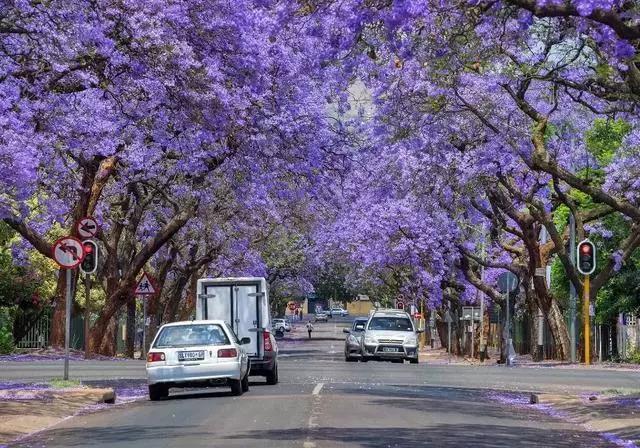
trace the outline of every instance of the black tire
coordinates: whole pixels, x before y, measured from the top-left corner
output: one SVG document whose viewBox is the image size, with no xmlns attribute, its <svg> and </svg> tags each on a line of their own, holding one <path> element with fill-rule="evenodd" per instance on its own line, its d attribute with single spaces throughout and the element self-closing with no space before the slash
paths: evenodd
<svg viewBox="0 0 640 448">
<path fill-rule="evenodd" d="M 355 360 L 355 359 L 345 354 L 345 362 L 354 362 Z"/>
<path fill-rule="evenodd" d="M 249 376 L 248 371 L 247 373 L 241 382 L 242 390 L 244 392 L 248 392 L 249 390 Z"/>
<path fill-rule="evenodd" d="M 266 378 L 266 383 L 269 385 L 275 385 L 277 384 L 279 380 L 278 375 L 278 369 L 277 362 L 274 366 L 273 370 L 267 373 Z"/>
<path fill-rule="evenodd" d="M 417 364 L 419 363 L 419 359 L 417 358 L 413 359 L 410 359 L 410 363 L 413 364 Z"/>
<path fill-rule="evenodd" d="M 230 379 L 229 382 L 230 388 L 231 386 L 231 391 L 234 396 L 240 396 L 244 393 L 241 380 L 234 380 Z"/>
<path fill-rule="evenodd" d="M 148 387 L 149 393 L 149 397 L 150 401 L 155 401 L 159 400 L 168 396 L 168 388 L 160 384 L 155 384 L 153 385 L 149 385 Z"/>
<path fill-rule="evenodd" d="M 362 359 L 361 357 L 361 362 L 368 362 L 368 359 L 363 357 Z"/>
</svg>

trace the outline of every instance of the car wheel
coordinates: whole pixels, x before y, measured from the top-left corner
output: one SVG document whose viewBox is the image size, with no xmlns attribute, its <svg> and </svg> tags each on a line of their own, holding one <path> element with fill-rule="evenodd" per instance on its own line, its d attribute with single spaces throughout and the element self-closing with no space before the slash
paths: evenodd
<svg viewBox="0 0 640 448">
<path fill-rule="evenodd" d="M 240 380 L 234 380 L 230 379 L 229 382 L 231 389 L 232 394 L 236 396 L 240 396 L 243 394 L 242 381 Z"/>
<path fill-rule="evenodd" d="M 368 359 L 363 357 L 362 359 L 361 357 L 361 362 L 366 362 L 364 363 L 368 362 Z"/>
<path fill-rule="evenodd" d="M 417 364 L 419 363 L 419 359 L 417 358 L 413 359 L 410 359 L 410 363 L 413 364 Z"/>
<path fill-rule="evenodd" d="M 277 384 L 279 379 L 278 376 L 278 370 L 277 363 L 276 363 L 272 371 L 268 372 L 266 376 L 266 381 L 268 385 L 275 385 Z"/>
<path fill-rule="evenodd" d="M 150 385 L 148 386 L 149 394 L 150 401 L 156 401 L 160 399 L 168 396 L 168 388 L 160 384 L 153 384 L 155 385 Z"/>
<path fill-rule="evenodd" d="M 247 373 L 241 382 L 242 390 L 244 392 L 248 392 L 249 390 L 249 376 L 248 371 Z"/>
</svg>

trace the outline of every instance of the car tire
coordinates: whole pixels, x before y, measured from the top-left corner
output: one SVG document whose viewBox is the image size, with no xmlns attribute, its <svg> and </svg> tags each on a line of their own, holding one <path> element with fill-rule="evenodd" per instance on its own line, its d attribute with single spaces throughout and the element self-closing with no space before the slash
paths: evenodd
<svg viewBox="0 0 640 448">
<path fill-rule="evenodd" d="M 275 385 L 277 384 L 279 380 L 278 375 L 278 369 L 277 362 L 274 367 L 271 371 L 267 373 L 266 378 L 266 383 L 269 385 Z"/>
<path fill-rule="evenodd" d="M 242 381 L 240 380 L 234 380 L 230 379 L 229 382 L 232 394 L 235 396 L 240 396 L 242 395 L 244 391 L 242 385 Z"/>
<path fill-rule="evenodd" d="M 419 363 L 419 359 L 417 358 L 413 359 L 410 359 L 410 363 L 413 364 L 417 364 Z"/>
<path fill-rule="evenodd" d="M 361 357 L 361 362 L 366 362 L 364 363 L 368 362 L 368 359 L 363 357 L 362 359 Z"/>
<path fill-rule="evenodd" d="M 348 362 L 355 362 L 356 360 L 356 359 L 347 355 L 345 355 L 345 361 Z"/>
<path fill-rule="evenodd" d="M 249 390 L 249 376 L 248 371 L 247 373 L 241 382 L 242 390 L 244 392 L 248 392 Z"/>
<path fill-rule="evenodd" d="M 168 388 L 160 384 L 154 384 L 148 386 L 149 393 L 149 397 L 150 401 L 157 401 L 168 396 Z"/>
</svg>

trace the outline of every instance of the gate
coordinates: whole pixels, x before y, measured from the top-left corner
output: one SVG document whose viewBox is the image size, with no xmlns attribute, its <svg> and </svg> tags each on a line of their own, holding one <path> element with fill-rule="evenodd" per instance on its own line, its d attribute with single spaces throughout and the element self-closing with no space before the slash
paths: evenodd
<svg viewBox="0 0 640 448">
<path fill-rule="evenodd" d="M 23 316 L 18 317 L 18 325 L 25 327 L 31 325 L 27 333 L 16 345 L 17 348 L 44 348 L 48 346 L 50 331 L 50 326 L 52 314 L 50 309 L 43 312 L 39 317 L 35 323 L 29 321 Z"/>
</svg>

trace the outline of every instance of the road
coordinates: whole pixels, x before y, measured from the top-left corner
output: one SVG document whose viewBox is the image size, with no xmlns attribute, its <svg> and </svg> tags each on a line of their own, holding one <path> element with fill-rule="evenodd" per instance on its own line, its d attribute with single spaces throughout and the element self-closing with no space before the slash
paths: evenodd
<svg viewBox="0 0 640 448">
<path fill-rule="evenodd" d="M 310 448 L 353 447 L 371 448 L 431 446 L 437 447 L 472 446 L 478 447 L 549 446 L 561 447 L 611 446 L 597 435 L 531 409 L 511 407 L 488 398 L 493 389 L 521 391 L 540 390 L 594 391 L 609 388 L 640 388 L 640 382 L 634 372 L 586 370 L 417 365 L 382 363 L 344 363 L 342 351 L 343 337 L 341 324 L 331 320 L 328 324 L 318 324 L 310 342 L 300 327 L 282 343 L 280 382 L 277 386 L 267 386 L 260 377 L 252 381 L 250 391 L 241 397 L 234 397 L 225 389 L 174 391 L 168 400 L 156 402 L 142 401 L 70 419 L 15 446 L 80 447 L 292 447 Z M 143 379 L 145 370 L 140 362 L 72 363 L 72 373 L 89 381 L 101 377 Z M 42 379 L 50 375 L 59 376 L 59 371 L 50 371 L 60 363 L 50 363 L 36 371 L 28 364 L 20 366 L 12 363 L 0 365 L 0 379 L 24 375 L 21 379 Z"/>
</svg>

